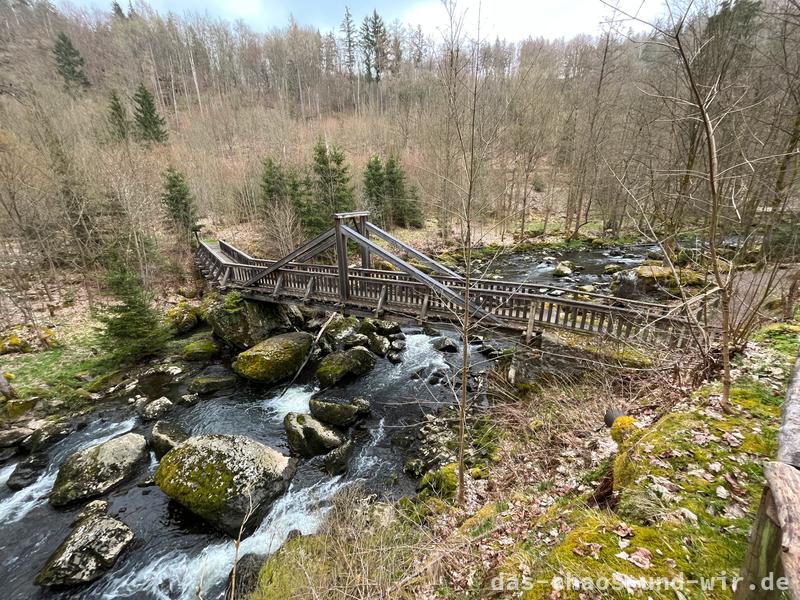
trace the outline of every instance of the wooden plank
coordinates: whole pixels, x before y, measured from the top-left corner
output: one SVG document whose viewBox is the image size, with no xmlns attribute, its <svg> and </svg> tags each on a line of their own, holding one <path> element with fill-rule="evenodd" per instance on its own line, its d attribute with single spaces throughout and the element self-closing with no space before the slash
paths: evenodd
<svg viewBox="0 0 800 600">
<path fill-rule="evenodd" d="M 765 468 L 765 473 L 774 502 L 776 511 L 777 524 L 780 528 L 781 563 L 788 582 L 791 597 L 800 599 L 800 515 L 798 511 L 800 507 L 800 472 L 792 466 L 781 462 L 769 462 Z"/>
<path fill-rule="evenodd" d="M 528 313 L 528 317 L 526 330 L 525 337 L 525 343 L 530 344 L 533 335 L 536 310 L 536 305 L 535 301 L 529 304 Z"/>
<path fill-rule="evenodd" d="M 427 320 L 427 316 L 430 298 L 430 294 L 425 294 L 419 319 L 421 323 L 425 323 Z"/>
<path fill-rule="evenodd" d="M 790 384 L 789 384 L 782 410 L 782 423 L 778 432 L 779 447 L 777 459 L 783 462 L 800 468 L 800 355 L 796 361 Z"/>
<path fill-rule="evenodd" d="M 278 298 L 283 284 L 284 277 L 284 273 L 279 273 L 278 277 L 273 290 L 272 296 L 273 300 Z"/>
<path fill-rule="evenodd" d="M 770 574 L 773 578 L 773 582 L 783 575 L 781 543 L 781 533 L 779 528 L 768 515 L 776 510 L 774 500 L 769 488 L 765 487 L 750 537 L 750 542 L 741 573 L 741 580 L 737 585 L 733 595 L 733 600 L 750 600 L 777 599 L 781 597 L 781 592 L 776 590 L 771 593 L 761 589 L 761 581 Z"/>
<path fill-rule="evenodd" d="M 316 253 L 321 252 L 318 247 L 323 246 L 334 233 L 334 229 L 331 229 L 308 242 L 266 268 L 262 271 L 257 273 L 243 284 L 246 286 L 252 285 L 258 280 L 302 256 L 305 260 L 311 257 L 307 255 L 310 250 L 316 249 Z"/>
</svg>

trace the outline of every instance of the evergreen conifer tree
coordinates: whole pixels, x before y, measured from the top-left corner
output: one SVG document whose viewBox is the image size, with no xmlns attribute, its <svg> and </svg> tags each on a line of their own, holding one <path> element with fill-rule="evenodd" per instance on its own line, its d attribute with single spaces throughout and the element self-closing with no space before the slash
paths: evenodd
<svg viewBox="0 0 800 600">
<path fill-rule="evenodd" d="M 64 79 L 66 91 L 72 94 L 78 93 L 86 89 L 91 85 L 83 69 L 85 61 L 66 34 L 60 32 L 57 37 L 53 50 L 53 54 L 55 58 L 57 71 Z"/>
<path fill-rule="evenodd" d="M 312 171 L 313 175 L 310 185 L 312 193 L 310 197 L 305 200 L 300 208 L 300 218 L 306 233 L 310 236 L 317 235 L 331 226 L 331 217 L 333 213 L 350 211 L 354 209 L 353 189 L 350 184 L 350 177 L 349 170 L 344 161 L 344 155 L 342 151 L 334 146 L 328 148 L 324 141 L 320 140 L 315 146 Z"/>
<path fill-rule="evenodd" d="M 384 183 L 385 181 L 383 164 L 378 156 L 374 156 L 369 159 L 364 173 L 363 184 L 363 190 L 364 200 L 366 205 L 372 213 L 371 217 L 375 222 L 380 223 L 384 227 L 388 226 L 391 217 L 389 209 L 385 201 L 384 190 Z"/>
<path fill-rule="evenodd" d="M 180 234 L 185 237 L 187 242 L 191 242 L 191 235 L 196 227 L 196 208 L 187 183 L 183 174 L 170 166 L 164 173 L 164 190 L 161 198 L 169 219 Z"/>
<path fill-rule="evenodd" d="M 109 268 L 106 275 L 106 282 L 109 292 L 116 302 L 103 308 L 97 318 L 101 321 L 100 338 L 102 346 L 119 359 L 135 359 L 154 354 L 162 348 L 167 338 L 167 333 L 158 314 L 152 306 L 152 297 L 145 289 L 140 278 L 119 260 L 115 260 Z"/>
<path fill-rule="evenodd" d="M 121 20 L 125 20 L 126 16 L 123 10 L 118 2 L 115 0 L 112 3 L 112 14 L 115 19 Z"/>
<path fill-rule="evenodd" d="M 107 117 L 109 133 L 115 141 L 123 142 L 127 140 L 130 132 L 130 122 L 126 108 L 115 91 L 112 91 L 110 97 Z"/>
<path fill-rule="evenodd" d="M 287 196 L 288 186 L 287 175 L 282 166 L 274 161 L 273 159 L 268 157 L 264 160 L 262 174 L 260 182 L 261 194 L 262 203 L 267 207 L 276 203 Z"/>
<path fill-rule="evenodd" d="M 165 126 L 165 121 L 158 113 L 153 96 L 144 84 L 140 84 L 133 98 L 135 104 L 134 113 L 134 117 L 137 135 L 140 140 L 146 142 L 163 143 L 167 141 L 168 135 Z"/>
<path fill-rule="evenodd" d="M 424 224 L 415 188 L 407 185 L 405 173 L 396 157 L 390 156 L 385 163 L 384 174 L 384 192 L 385 204 L 389 207 L 390 221 L 391 225 L 402 227 L 420 227 Z"/>
</svg>

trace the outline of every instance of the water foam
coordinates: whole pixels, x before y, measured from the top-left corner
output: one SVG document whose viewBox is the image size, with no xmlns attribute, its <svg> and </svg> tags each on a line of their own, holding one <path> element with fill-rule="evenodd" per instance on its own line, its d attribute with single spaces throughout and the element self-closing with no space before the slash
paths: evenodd
<svg viewBox="0 0 800 600">
<path fill-rule="evenodd" d="M 286 414 L 290 412 L 305 413 L 309 413 L 309 401 L 314 394 L 318 391 L 318 388 L 306 385 L 293 385 L 288 388 L 283 395 L 277 394 L 266 399 L 262 402 L 262 406 L 267 410 L 273 413 L 271 417 L 274 421 L 282 422 Z"/>
</svg>

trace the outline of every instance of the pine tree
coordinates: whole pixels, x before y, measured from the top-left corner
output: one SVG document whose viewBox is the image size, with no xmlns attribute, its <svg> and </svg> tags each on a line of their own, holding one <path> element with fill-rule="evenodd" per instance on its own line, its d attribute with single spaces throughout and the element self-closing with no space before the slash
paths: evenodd
<svg viewBox="0 0 800 600">
<path fill-rule="evenodd" d="M 369 16 L 363 18 L 360 33 L 359 44 L 361 48 L 364 61 L 364 68 L 367 81 L 372 81 L 373 77 L 374 54 L 374 42 Z"/>
<path fill-rule="evenodd" d="M 127 141 L 130 131 L 131 125 L 126 108 L 115 91 L 112 91 L 109 101 L 108 113 L 107 118 L 109 132 L 114 140 L 120 142 Z"/>
<path fill-rule="evenodd" d="M 389 40 L 385 24 L 383 20 L 375 9 L 369 20 L 370 36 L 373 45 L 372 54 L 373 60 L 374 78 L 376 82 L 380 82 L 381 78 L 387 67 L 388 59 L 388 48 Z"/>
<path fill-rule="evenodd" d="M 170 166 L 164 173 L 164 189 L 161 199 L 169 218 L 176 230 L 190 243 L 192 233 L 196 227 L 196 208 L 187 183 L 183 174 Z"/>
<path fill-rule="evenodd" d="M 85 90 L 91 85 L 83 69 L 85 61 L 73 44 L 68 36 L 61 31 L 57 37 L 53 50 L 53 54 L 55 58 L 57 71 L 63 78 L 65 83 L 65 90 L 71 94 L 75 94 Z"/>
<path fill-rule="evenodd" d="M 285 171 L 280 164 L 276 163 L 273 159 L 268 157 L 264 160 L 262 174 L 260 182 L 261 194 L 262 203 L 267 207 L 278 202 L 287 196 L 287 179 Z"/>
<path fill-rule="evenodd" d="M 416 190 L 407 186 L 405 173 L 396 157 L 390 156 L 385 163 L 384 174 L 384 192 L 385 204 L 389 207 L 390 221 L 391 225 L 402 227 L 421 227 L 423 223 L 422 215 L 417 197 Z"/>
<path fill-rule="evenodd" d="M 301 221 L 306 232 L 310 236 L 316 235 L 330 227 L 332 214 L 338 212 L 352 211 L 354 207 L 353 189 L 350 184 L 350 176 L 348 167 L 344 162 L 344 155 L 342 151 L 334 146 L 328 148 L 324 141 L 320 140 L 315 146 L 312 171 L 313 177 L 310 183 L 312 190 L 311 197 L 305 199 L 301 207 L 300 214 Z"/>
<path fill-rule="evenodd" d="M 121 20 L 125 20 L 126 16 L 123 10 L 118 2 L 115 0 L 112 3 L 112 14 L 115 19 Z"/>
<path fill-rule="evenodd" d="M 117 259 L 113 261 L 106 274 L 106 282 L 109 292 L 116 302 L 103 308 L 97 318 L 101 323 L 100 338 L 102 346 L 118 358 L 132 360 L 157 353 L 165 344 L 168 335 L 157 313 L 152 306 L 152 297 L 145 289 L 139 277 Z"/>
<path fill-rule="evenodd" d="M 384 172 L 382 162 L 378 156 L 374 156 L 369 159 L 364 173 L 363 184 L 363 195 L 365 204 L 371 212 L 371 218 L 385 227 L 388 225 L 390 217 L 388 207 L 385 202 L 384 189 Z"/>
<path fill-rule="evenodd" d="M 345 15 L 340 27 L 340 30 L 344 37 L 343 41 L 344 51 L 344 65 L 349 76 L 353 77 L 356 61 L 356 57 L 355 38 L 356 34 L 352 14 L 347 6 L 345 9 Z"/>
<path fill-rule="evenodd" d="M 134 115 L 137 135 L 140 140 L 146 142 L 165 143 L 168 138 L 164 120 L 158 113 L 153 96 L 144 84 L 140 84 L 133 98 L 135 104 Z"/>
</svg>

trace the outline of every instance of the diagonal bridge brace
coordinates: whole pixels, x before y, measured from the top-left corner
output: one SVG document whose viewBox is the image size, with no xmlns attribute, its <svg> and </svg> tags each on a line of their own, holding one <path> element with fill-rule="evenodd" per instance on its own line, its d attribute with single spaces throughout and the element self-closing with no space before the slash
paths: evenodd
<svg viewBox="0 0 800 600">
<path fill-rule="evenodd" d="M 405 252 L 428 267 L 446 276 L 461 280 L 463 278 L 457 273 L 401 241 L 367 220 L 366 225 L 366 231 L 374 234 L 381 239 L 399 249 Z"/>
<path fill-rule="evenodd" d="M 331 228 L 328 232 L 323 233 L 296 249 L 286 256 L 260 271 L 247 280 L 242 285 L 246 287 L 252 285 L 259 280 L 269 274 L 284 267 L 290 263 L 296 261 L 302 262 L 334 246 L 335 244 L 335 229 Z"/>
<path fill-rule="evenodd" d="M 341 231 L 344 236 L 353 241 L 363 248 L 368 248 L 370 252 L 375 254 L 393 265 L 449 300 L 458 306 L 464 309 L 465 301 L 462 295 L 451 289 L 439 281 L 425 273 L 378 245 L 348 226 L 341 224 Z M 502 321 L 492 314 L 474 303 L 470 302 L 470 306 L 475 314 L 485 318 L 495 324 L 502 324 Z"/>
</svg>

